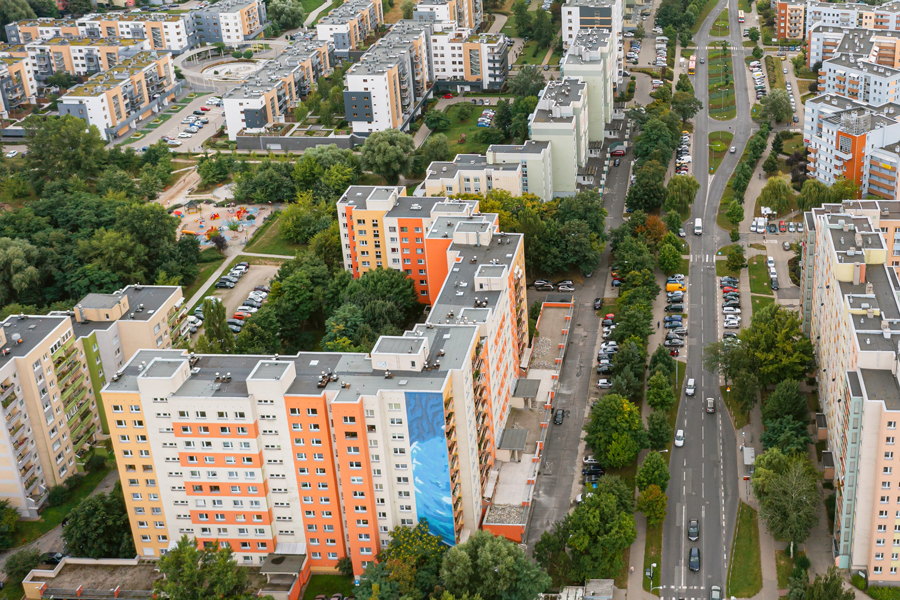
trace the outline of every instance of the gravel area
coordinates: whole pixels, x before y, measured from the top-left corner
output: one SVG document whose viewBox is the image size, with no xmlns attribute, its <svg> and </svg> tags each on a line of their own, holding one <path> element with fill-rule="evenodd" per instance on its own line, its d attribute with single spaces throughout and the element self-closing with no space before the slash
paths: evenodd
<svg viewBox="0 0 900 600">
<path fill-rule="evenodd" d="M 533 345 L 531 360 L 528 368 L 547 369 L 555 369 L 556 365 L 555 362 L 556 356 L 553 352 L 554 349 L 549 338 L 538 336 Z"/>
<path fill-rule="evenodd" d="M 496 504 L 491 506 L 488 512 L 485 516 L 483 523 L 488 524 L 521 524 L 524 520 L 524 506 Z"/>
</svg>

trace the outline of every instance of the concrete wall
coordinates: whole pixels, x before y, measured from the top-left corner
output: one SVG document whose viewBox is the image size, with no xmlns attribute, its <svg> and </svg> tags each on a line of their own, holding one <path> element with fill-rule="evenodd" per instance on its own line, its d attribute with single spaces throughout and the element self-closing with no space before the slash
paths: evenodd
<svg viewBox="0 0 900 600">
<path fill-rule="evenodd" d="M 237 135 L 237 150 L 265 150 L 301 151 L 323 145 L 334 144 L 343 149 L 350 149 L 363 143 L 365 138 L 357 135 L 341 136 L 335 136 L 323 138 L 311 137 L 250 136 L 249 136 Z"/>
</svg>

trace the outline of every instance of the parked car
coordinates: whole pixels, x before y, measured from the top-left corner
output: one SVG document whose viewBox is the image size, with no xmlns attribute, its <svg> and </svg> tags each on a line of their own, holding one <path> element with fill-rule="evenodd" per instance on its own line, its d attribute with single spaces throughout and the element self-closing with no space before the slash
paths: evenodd
<svg viewBox="0 0 900 600">
<path fill-rule="evenodd" d="M 688 539 L 692 541 L 697 541 L 699 538 L 699 531 L 700 527 L 699 524 L 699 520 L 695 519 L 691 519 L 689 522 L 688 533 Z"/>
<path fill-rule="evenodd" d="M 224 288 L 228 288 L 229 289 L 234 287 L 234 283 L 233 283 L 229 281 L 221 280 L 216 283 L 214 287 L 220 289 Z"/>
<path fill-rule="evenodd" d="M 684 443 L 684 432 L 681 428 L 675 432 L 674 443 L 675 447 L 683 447 Z"/>
<path fill-rule="evenodd" d="M 555 411 L 554 418 L 554 424 L 558 425 L 562 425 L 565 415 L 565 413 L 563 409 L 560 408 Z"/>
<path fill-rule="evenodd" d="M 689 566 L 691 571 L 699 571 L 700 567 L 700 555 L 699 548 L 694 547 L 690 549 L 689 562 Z"/>
<path fill-rule="evenodd" d="M 603 305 L 603 299 L 601 298 L 596 298 L 593 304 L 594 310 L 601 310 Z"/>
</svg>

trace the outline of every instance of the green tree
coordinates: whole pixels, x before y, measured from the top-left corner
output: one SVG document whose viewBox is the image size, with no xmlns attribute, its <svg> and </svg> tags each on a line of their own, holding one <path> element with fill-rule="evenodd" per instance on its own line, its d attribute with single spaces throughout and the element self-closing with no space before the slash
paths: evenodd
<svg viewBox="0 0 900 600">
<path fill-rule="evenodd" d="M 751 362 L 752 371 L 756 373 L 761 386 L 770 386 L 787 379 L 802 379 L 814 363 L 813 349 L 809 338 L 802 333 L 799 319 L 795 311 L 776 304 L 773 304 L 754 311 L 750 326 L 742 331 L 740 335 L 743 345 Z"/>
<path fill-rule="evenodd" d="M 790 200 L 793 196 L 792 190 L 789 184 L 784 177 L 778 176 L 769 179 L 761 192 L 758 204 L 772 208 L 777 214 L 783 214 L 787 212 Z"/>
<path fill-rule="evenodd" d="M 790 102 L 788 93 L 785 89 L 775 88 L 766 96 L 760 101 L 762 108 L 759 115 L 765 120 L 778 122 L 779 123 L 787 121 L 793 113 Z"/>
<path fill-rule="evenodd" d="M 672 97 L 671 102 L 671 110 L 679 116 L 684 124 L 695 116 L 703 107 L 703 103 L 692 94 L 685 92 L 675 92 Z"/>
<path fill-rule="evenodd" d="M 642 384 L 629 365 L 622 368 L 619 368 L 617 373 L 612 378 L 612 385 L 609 391 L 610 394 L 619 395 L 625 397 L 634 402 L 638 402 L 642 389 Z"/>
<path fill-rule="evenodd" d="M 444 134 L 438 133 L 429 136 L 422 145 L 419 151 L 426 165 L 436 161 L 445 161 L 451 158 L 451 154 L 447 137 Z"/>
<path fill-rule="evenodd" d="M 665 519 L 667 511 L 667 497 L 657 485 L 654 484 L 649 486 L 641 492 L 637 502 L 637 509 L 644 513 L 649 527 L 654 527 L 663 523 Z"/>
<path fill-rule="evenodd" d="M 807 423 L 798 421 L 788 416 L 763 421 L 767 429 L 759 436 L 764 449 L 777 447 L 785 454 L 805 453 L 812 440 L 809 435 Z"/>
<path fill-rule="evenodd" d="M 207 297 L 203 302 L 203 313 L 204 319 L 203 323 L 204 333 L 197 339 L 196 350 L 201 353 L 207 354 L 229 354 L 233 352 L 234 346 L 234 335 L 226 323 L 227 318 L 223 302 L 217 302 Z"/>
<path fill-rule="evenodd" d="M 0 550 L 5 550 L 11 547 L 15 542 L 14 538 L 19 518 L 18 512 L 11 504 L 9 499 L 0 499 Z"/>
<path fill-rule="evenodd" d="M 634 184 L 630 187 L 626 197 L 626 207 L 636 210 L 653 211 L 661 207 L 666 197 L 665 176 L 666 168 L 656 160 L 648 160 L 639 167 L 635 174 L 636 179 Z"/>
<path fill-rule="evenodd" d="M 95 7 L 91 1 L 92 0 L 68 0 L 66 4 L 67 10 L 72 14 L 81 16 L 95 11 Z"/>
<path fill-rule="evenodd" d="M 774 476 L 767 482 L 765 496 L 759 500 L 759 516 L 766 524 L 768 530 L 775 538 L 791 541 L 791 556 L 793 556 L 793 547 L 795 543 L 803 543 L 808 537 L 811 530 L 818 522 L 818 514 L 821 501 L 816 474 L 805 455 L 789 461 L 784 471 Z"/>
<path fill-rule="evenodd" d="M 661 247 L 658 254 L 658 263 L 660 270 L 669 275 L 671 275 L 679 271 L 682 265 L 681 251 L 671 245 L 668 244 Z"/>
<path fill-rule="evenodd" d="M 744 212 L 742 204 L 735 200 L 732 200 L 729 204 L 725 217 L 731 223 L 734 228 L 737 228 L 744 219 Z"/>
<path fill-rule="evenodd" d="M 823 204 L 831 201 L 831 191 L 828 186 L 814 178 L 809 178 L 803 182 L 800 194 L 797 200 L 798 208 L 802 211 L 807 211 L 819 207 Z"/>
<path fill-rule="evenodd" d="M 671 383 L 668 377 L 662 371 L 656 371 L 650 378 L 648 383 L 647 400 L 648 404 L 656 410 L 665 412 L 674 406 L 677 400 L 673 391 Z"/>
<path fill-rule="evenodd" d="M 415 6 L 414 0 L 404 0 L 401 5 L 401 9 L 403 17 L 403 19 L 412 19 Z"/>
<path fill-rule="evenodd" d="M 64 90 L 72 87 L 77 83 L 77 79 L 70 73 L 61 71 L 53 74 L 46 79 L 46 84 L 49 86 L 57 86 Z"/>
<path fill-rule="evenodd" d="M 540 48 L 549 48 L 556 34 L 549 13 L 542 9 L 538 9 L 534 14 L 532 27 L 535 41 Z"/>
<path fill-rule="evenodd" d="M 836 179 L 835 182 L 831 187 L 831 202 L 840 202 L 849 199 L 860 199 L 860 191 L 859 187 L 852 178 L 842 175 Z"/>
<path fill-rule="evenodd" d="M 675 361 L 671 356 L 667 348 L 660 344 L 656 349 L 651 356 L 649 365 L 651 373 L 662 372 L 666 377 L 670 377 L 675 374 L 676 366 Z"/>
<path fill-rule="evenodd" d="M 665 206 L 666 210 L 681 213 L 687 211 L 692 204 L 700 187 L 698 182 L 693 176 L 679 175 L 675 175 L 670 179 L 666 188 L 666 193 Z"/>
<path fill-rule="evenodd" d="M 84 179 L 92 179 L 100 172 L 105 163 L 107 154 L 104 141 L 94 125 L 86 129 L 83 119 L 70 115 L 59 117 L 48 117 L 42 120 L 26 120 L 23 125 L 29 150 L 25 158 L 26 170 L 37 178 L 51 180 L 67 179 L 74 175 Z"/>
<path fill-rule="evenodd" d="M 748 33 L 748 37 L 752 42 L 757 43 L 760 38 L 760 34 L 759 29 L 755 27 L 751 27 Z"/>
<path fill-rule="evenodd" d="M 759 384 L 756 376 L 753 372 L 740 371 L 735 375 L 732 392 L 732 397 L 736 402 L 741 410 L 748 416 L 759 400 Z"/>
<path fill-rule="evenodd" d="M 623 397 L 615 394 L 605 394 L 591 410 L 590 418 L 585 427 L 587 444 L 593 449 L 602 466 L 609 468 L 616 468 L 624 466 L 632 462 L 640 450 L 645 446 L 646 436 L 639 410 L 635 405 Z"/>
<path fill-rule="evenodd" d="M 525 553 L 519 546 L 504 538 L 496 536 L 487 531 L 476 530 L 468 540 L 449 549 L 444 556 L 441 568 L 441 581 L 445 589 L 458 597 L 480 597 L 484 600 L 505 600 L 509 598 L 532 600 L 551 586 L 551 579 Z"/>
<path fill-rule="evenodd" d="M 6 305 L 15 301 L 32 286 L 36 285 L 40 280 L 40 272 L 41 254 L 40 250 L 24 239 L 11 239 L 3 236 L 0 240 L 0 305 Z"/>
<path fill-rule="evenodd" d="M 216 542 L 205 542 L 202 550 L 197 548 L 196 541 L 183 535 L 174 548 L 161 558 L 157 564 L 163 577 L 154 581 L 154 591 L 157 595 L 174 600 L 206 600 L 210 598 L 225 600 L 245 600 L 255 594 L 257 590 L 251 586 L 247 576 L 247 570 L 236 564 L 230 545 L 221 546 Z"/>
<path fill-rule="evenodd" d="M 774 151 L 768 155 L 762 166 L 762 167 L 767 176 L 770 177 L 778 171 L 778 167 L 776 155 Z"/>
<path fill-rule="evenodd" d="M 771 150 L 776 156 L 781 153 L 782 153 L 783 149 L 783 138 L 779 133 L 773 136 L 771 144 Z"/>
<path fill-rule="evenodd" d="M 101 493 L 84 499 L 68 514 L 68 522 L 63 530 L 63 537 L 68 551 L 76 556 L 96 559 L 103 558 L 131 558 L 136 554 L 129 524 L 129 517 L 121 485 L 118 481 L 110 494 Z"/>
<path fill-rule="evenodd" d="M 270 0 L 267 5 L 267 16 L 280 30 L 285 31 L 295 29 L 303 25 L 304 14 L 302 8 L 301 3 L 293 0 Z"/>
<path fill-rule="evenodd" d="M 6 561 L 4 568 L 7 584 L 16 584 L 21 583 L 30 572 L 41 564 L 41 551 L 36 548 L 28 548 L 11 555 Z"/>
<path fill-rule="evenodd" d="M 738 271 L 746 267 L 747 265 L 744 252 L 744 247 L 736 244 L 732 246 L 728 253 L 725 266 L 727 270 L 734 272 Z M 732 200 L 732 205 L 735 203 Z"/>
<path fill-rule="evenodd" d="M 396 590 L 397 594 L 390 597 L 425 598 L 440 585 L 441 566 L 447 551 L 447 547 L 440 538 L 430 533 L 428 519 L 421 519 L 415 527 L 401 526 L 395 527 L 391 533 L 392 538 L 388 546 L 382 551 L 379 561 L 385 568 L 376 567 L 374 562 L 367 567 L 357 595 L 362 600 L 369 600 L 386 596 L 376 590 Z"/>
<path fill-rule="evenodd" d="M 652 485 L 657 485 L 662 492 L 666 491 L 670 476 L 666 460 L 660 452 L 650 452 L 644 459 L 639 468 L 635 481 L 638 488 L 642 492 Z"/>
<path fill-rule="evenodd" d="M 806 572 L 801 578 L 791 577 L 788 597 L 792 600 L 853 600 L 856 596 L 854 591 L 844 585 L 845 581 L 841 574 L 835 566 L 830 566 L 825 574 L 818 573 L 813 582 L 809 582 Z"/>
<path fill-rule="evenodd" d="M 634 32 L 634 38 L 638 40 L 643 40 L 646 36 L 646 34 L 642 23 L 638 23 Z"/>
<path fill-rule="evenodd" d="M 532 96 L 538 96 L 546 85 L 546 81 L 541 71 L 535 65 L 526 65 L 519 70 L 512 78 L 508 79 L 509 94 L 517 98 L 516 104 L 520 99 Z M 520 21 L 516 20 L 517 29 Z M 519 4 L 520 0 L 515 4 Z"/>
<path fill-rule="evenodd" d="M 412 136 L 394 129 L 386 130 L 372 133 L 366 140 L 361 151 L 363 162 L 369 170 L 380 176 L 390 185 L 395 185 L 398 181 L 401 174 L 409 170 L 411 158 L 415 150 Z"/>
<path fill-rule="evenodd" d="M 650 450 L 663 450 L 672 439 L 673 431 L 668 422 L 667 416 L 665 412 L 654 410 L 647 418 L 647 431 Z"/>
<path fill-rule="evenodd" d="M 526 0 L 516 0 L 512 7 L 512 11 L 515 17 L 516 31 L 518 37 L 522 37 L 531 36 L 533 32 L 532 23 L 533 14 L 528 9 L 530 3 Z M 520 96 L 522 94 L 514 93 L 515 96 Z"/>
<path fill-rule="evenodd" d="M 437 131 L 445 130 L 451 126 L 451 120 L 443 111 L 431 110 L 426 113 L 425 118 L 425 124 L 430 130 Z"/>
<path fill-rule="evenodd" d="M 805 423 L 809 421 L 809 411 L 805 395 L 801 394 L 798 380 L 784 380 L 777 383 L 774 391 L 770 393 L 762 410 L 762 416 L 764 422 L 786 416 L 791 417 L 798 422 Z"/>
<path fill-rule="evenodd" d="M 26 0 L 4 0 L 0 5 L 0 32 L 3 32 L 3 39 L 6 40 L 5 32 L 2 28 L 6 25 L 18 21 L 37 18 L 35 12 Z"/>
</svg>

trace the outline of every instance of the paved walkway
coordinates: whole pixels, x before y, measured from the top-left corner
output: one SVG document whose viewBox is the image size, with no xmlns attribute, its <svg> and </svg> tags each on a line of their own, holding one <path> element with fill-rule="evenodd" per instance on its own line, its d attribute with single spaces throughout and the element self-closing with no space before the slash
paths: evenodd
<svg viewBox="0 0 900 600">
<path fill-rule="evenodd" d="M 488 31 L 490 33 L 499 33 L 509 18 L 505 15 L 497 13 L 493 13 L 495 18 L 494 22 L 493 22 Z"/>
<path fill-rule="evenodd" d="M 26 545 L 8 550 L 0 555 L 0 573 L 5 568 L 5 564 L 9 557 L 23 550 L 30 549 L 36 549 L 42 553 L 53 551 L 62 551 L 63 547 L 62 532 L 63 526 L 59 525 L 36 540 Z M 118 470 L 114 467 L 104 478 L 96 488 L 91 492 L 90 496 L 110 492 L 119 478 Z M 2 580 L 5 581 L 5 573 Z"/>
<path fill-rule="evenodd" d="M 331 7 L 331 0 L 325 0 L 323 4 L 309 14 L 309 16 L 305 19 L 304 24 L 306 27 L 310 27 L 320 14 L 323 12 L 329 11 Z"/>
</svg>

